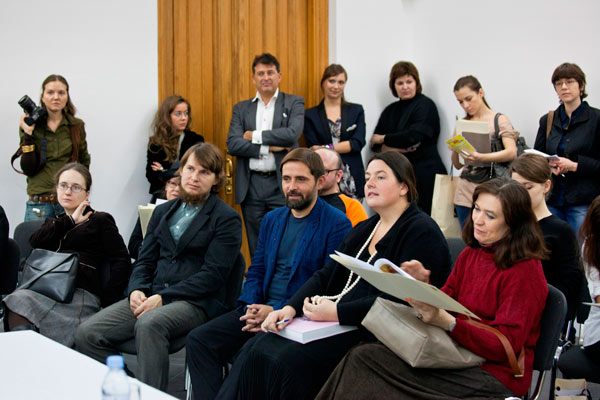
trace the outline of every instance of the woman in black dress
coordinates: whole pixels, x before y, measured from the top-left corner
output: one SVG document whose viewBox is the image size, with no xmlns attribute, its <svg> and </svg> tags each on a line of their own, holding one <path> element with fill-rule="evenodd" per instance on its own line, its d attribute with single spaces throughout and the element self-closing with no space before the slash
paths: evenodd
<svg viewBox="0 0 600 400">
<path fill-rule="evenodd" d="M 413 165 L 419 197 L 418 205 L 425 213 L 430 214 L 434 183 L 436 174 L 446 174 L 446 170 L 439 155 L 437 144 L 440 131 L 440 124 L 438 112 L 434 102 L 423 94 L 418 71 L 411 62 L 401 61 L 394 65 L 390 73 L 389 84 L 392 94 L 400 100 L 391 104 L 385 108 L 380 117 L 371 140 L 371 146 L 374 151 L 396 150 L 404 154 Z"/>
</svg>

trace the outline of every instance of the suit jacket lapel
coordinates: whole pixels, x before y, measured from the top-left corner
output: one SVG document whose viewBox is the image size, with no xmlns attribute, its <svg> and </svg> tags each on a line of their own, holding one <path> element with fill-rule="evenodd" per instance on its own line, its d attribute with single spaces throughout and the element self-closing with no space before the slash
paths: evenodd
<svg viewBox="0 0 600 400">
<path fill-rule="evenodd" d="M 318 204 L 323 200 L 317 200 L 317 202 L 309 215 L 300 240 L 294 251 L 294 258 L 289 277 L 288 284 L 292 279 L 305 253 L 309 252 L 308 246 L 316 232 L 319 225 L 319 218 L 321 214 L 321 204 Z"/>
<path fill-rule="evenodd" d="M 176 255 L 178 255 L 181 251 L 187 247 L 189 243 L 203 227 L 208 221 L 210 213 L 214 207 L 215 203 L 215 195 L 211 194 L 205 203 L 203 207 L 193 219 L 188 227 L 182 235 L 179 240 L 176 250 Z"/>
<path fill-rule="evenodd" d="M 284 110 L 285 94 L 280 91 L 277 99 L 275 104 L 273 120 L 272 128 L 274 129 L 282 126 L 282 122 Z M 289 118 L 289 115 L 287 115 L 286 118 Z"/>
<path fill-rule="evenodd" d="M 327 143 L 332 143 L 332 139 L 331 137 L 329 124 L 327 118 L 326 112 L 324 107 L 324 103 L 322 100 L 317 107 L 319 118 L 321 122 L 323 128 L 322 132 L 326 133 L 324 138 L 323 136 L 323 140 Z"/>
<path fill-rule="evenodd" d="M 340 141 L 346 140 L 345 139 L 347 133 L 348 123 L 347 118 L 348 120 L 348 107 L 346 104 L 342 104 L 341 109 L 341 134 Z"/>
<path fill-rule="evenodd" d="M 263 290 L 265 294 L 268 293 L 268 288 L 271 283 L 271 280 L 276 268 L 277 257 L 279 248 L 289 216 L 290 212 L 289 207 L 282 217 L 275 220 L 272 230 L 271 237 L 274 239 L 273 242 L 268 244 L 269 252 L 267 256 L 265 276 L 263 283 Z"/>
<path fill-rule="evenodd" d="M 246 130 L 252 130 L 252 131 L 256 129 L 256 123 L 257 105 L 258 101 L 254 101 L 250 100 L 250 104 L 248 106 L 246 110 L 245 120 L 245 124 Z"/>
<path fill-rule="evenodd" d="M 182 202 L 178 199 L 179 200 L 174 201 L 168 210 L 163 215 L 157 227 L 158 233 L 157 231 L 157 236 L 168 238 L 169 244 L 172 248 L 175 248 L 176 244 L 169 228 L 168 222 L 168 218 L 178 209 Z"/>
</svg>

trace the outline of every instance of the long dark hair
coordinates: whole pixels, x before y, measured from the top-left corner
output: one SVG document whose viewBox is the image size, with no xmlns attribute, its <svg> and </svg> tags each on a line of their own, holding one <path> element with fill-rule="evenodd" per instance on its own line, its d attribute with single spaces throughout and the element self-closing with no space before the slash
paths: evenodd
<svg viewBox="0 0 600 400">
<path fill-rule="evenodd" d="M 173 125 L 171 118 L 171 114 L 177 105 L 184 103 L 188 106 L 188 120 L 186 130 L 191 124 L 191 108 L 190 104 L 186 99 L 179 95 L 173 95 L 166 98 L 161 104 L 156 114 L 152 123 L 153 135 L 149 138 L 148 148 L 150 151 L 153 144 L 165 150 L 166 156 L 165 161 L 173 162 L 177 157 L 179 138 L 178 131 Z"/>
<path fill-rule="evenodd" d="M 483 193 L 491 194 L 500 201 L 505 222 L 509 229 L 504 237 L 494 244 L 494 262 L 500 270 L 508 269 L 517 262 L 529 259 L 545 259 L 549 253 L 545 246 L 543 235 L 532 209 L 530 197 L 526 189 L 516 181 L 506 178 L 495 178 L 476 187 L 473 196 L 473 205 L 471 211 L 471 216 L 478 197 Z M 472 218 L 468 218 L 462 233 L 463 239 L 468 246 L 476 248 L 481 246 L 474 236 L 474 226 Z"/>
<path fill-rule="evenodd" d="M 580 230 L 579 235 L 585 242 L 582 258 L 588 265 L 600 270 L 600 196 L 598 196 L 591 203 Z"/>
<path fill-rule="evenodd" d="M 345 77 L 346 83 L 348 79 L 347 71 L 346 73 L 346 71 L 342 65 L 338 64 L 332 64 L 327 67 L 326 68 L 323 73 L 320 84 L 322 89 L 323 83 L 328 79 L 333 76 L 336 76 L 343 73 Z M 343 92 L 341 98 L 342 104 L 346 103 L 346 102 L 344 94 Z"/>
</svg>

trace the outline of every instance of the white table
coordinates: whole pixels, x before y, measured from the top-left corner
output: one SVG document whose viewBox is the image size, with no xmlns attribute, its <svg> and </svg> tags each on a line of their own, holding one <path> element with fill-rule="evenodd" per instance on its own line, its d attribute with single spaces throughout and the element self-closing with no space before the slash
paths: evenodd
<svg viewBox="0 0 600 400">
<path fill-rule="evenodd" d="M 20 331 L 14 332 L 0 333 L 0 399 L 49 399 L 66 400 L 71 399 L 84 400 L 92 400 L 101 399 L 101 386 L 108 369 L 105 365 L 99 362 L 32 331 Z M 171 400 L 175 398 L 136 380 L 129 378 L 140 386 L 142 400 Z"/>
</svg>

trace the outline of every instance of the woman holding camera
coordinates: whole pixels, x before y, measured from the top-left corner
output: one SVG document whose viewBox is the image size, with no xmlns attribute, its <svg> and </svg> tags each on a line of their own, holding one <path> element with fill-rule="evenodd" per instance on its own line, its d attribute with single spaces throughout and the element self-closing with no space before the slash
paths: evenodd
<svg viewBox="0 0 600 400">
<path fill-rule="evenodd" d="M 204 137 L 190 130 L 191 120 L 191 108 L 189 102 L 180 95 L 172 95 L 163 101 L 155 115 L 152 125 L 154 134 L 149 138 L 147 154 L 146 176 L 150 184 L 149 193 L 153 195 L 152 202 L 161 195 L 166 182 L 165 175 L 175 161 L 180 159 L 187 149 L 200 142 L 204 142 Z"/>
<path fill-rule="evenodd" d="M 30 126 L 27 122 L 32 122 L 25 113 L 21 118 L 19 131 L 21 152 L 21 168 L 27 177 L 27 193 L 29 197 L 26 206 L 25 221 L 34 220 L 43 220 L 47 217 L 54 217 L 63 211 L 54 193 L 54 176 L 66 163 L 76 161 L 88 167 L 90 163 L 90 156 L 87 149 L 86 134 L 83 121 L 75 117 L 76 109 L 69 96 L 69 86 L 65 78 L 60 75 L 49 75 L 43 82 L 40 101 L 43 111 L 41 117 Z"/>
<path fill-rule="evenodd" d="M 74 345 L 74 333 L 79 324 L 98 311 L 101 306 L 105 307 L 125 297 L 125 290 L 131 271 L 131 263 L 126 247 L 113 218 L 110 214 L 92 210 L 90 206 L 89 197 L 92 179 L 88 169 L 79 163 L 68 163 L 58 171 L 54 183 L 55 195 L 65 212 L 55 218 L 47 218 L 43 225 L 31 235 L 30 242 L 32 247 L 58 252 L 79 253 L 79 260 L 75 292 L 71 301 L 67 303 L 58 302 L 44 295 L 29 289 L 18 289 L 2 301 L 7 314 L 4 319 L 5 330 L 22 330 L 33 329 L 50 338 L 67 346 Z M 110 270 L 108 281 L 104 282 L 103 276 L 107 263 Z"/>
</svg>

